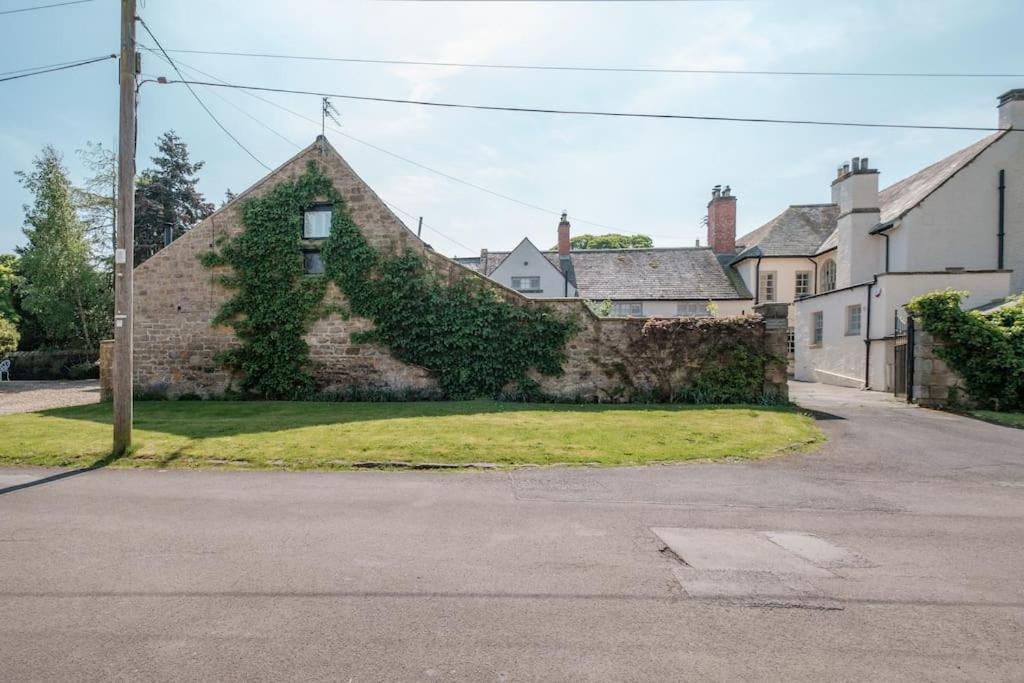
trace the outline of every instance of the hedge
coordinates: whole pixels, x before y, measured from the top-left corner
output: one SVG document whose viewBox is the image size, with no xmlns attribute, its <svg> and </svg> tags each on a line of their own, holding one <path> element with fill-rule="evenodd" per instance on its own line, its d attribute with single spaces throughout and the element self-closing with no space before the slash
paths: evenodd
<svg viewBox="0 0 1024 683">
<path fill-rule="evenodd" d="M 40 350 L 36 351 L 13 352 L 2 356 L 0 360 L 6 358 L 11 360 L 10 376 L 12 380 L 70 380 L 95 379 L 99 377 L 99 350 Z"/>
</svg>

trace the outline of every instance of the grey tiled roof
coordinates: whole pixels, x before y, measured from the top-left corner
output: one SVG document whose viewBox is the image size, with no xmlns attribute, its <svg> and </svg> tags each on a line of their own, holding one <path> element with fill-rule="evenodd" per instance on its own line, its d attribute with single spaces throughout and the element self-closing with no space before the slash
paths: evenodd
<svg viewBox="0 0 1024 683">
<path fill-rule="evenodd" d="M 879 221 L 883 224 L 901 218 L 960 170 L 972 161 L 988 147 L 1008 133 L 1008 131 L 999 131 L 963 149 L 880 191 L 879 196 L 881 215 Z"/>
<path fill-rule="evenodd" d="M 838 215 L 838 206 L 834 204 L 792 205 L 767 223 L 736 241 L 743 248 L 733 261 L 749 257 L 768 256 L 806 256 L 815 255 L 822 243 L 834 232 Z"/>
<path fill-rule="evenodd" d="M 580 297 L 596 300 L 629 300 L 742 299 L 753 298 L 738 273 L 728 265 L 733 255 L 715 255 L 709 247 L 694 248 L 677 248 L 582 250 L 571 251 L 571 264 Z M 488 273 L 492 273 L 511 252 L 487 252 Z M 541 252 L 555 267 L 562 271 L 556 251 Z M 479 258 L 474 266 L 470 264 L 472 257 L 456 259 L 461 263 L 479 269 Z"/>
<path fill-rule="evenodd" d="M 739 276 L 727 264 L 723 265 L 710 248 L 667 248 L 588 250 L 575 251 L 571 254 L 580 296 L 593 300 L 614 299 L 684 299 L 717 300 L 751 298 L 750 294 L 743 285 Z"/>
</svg>

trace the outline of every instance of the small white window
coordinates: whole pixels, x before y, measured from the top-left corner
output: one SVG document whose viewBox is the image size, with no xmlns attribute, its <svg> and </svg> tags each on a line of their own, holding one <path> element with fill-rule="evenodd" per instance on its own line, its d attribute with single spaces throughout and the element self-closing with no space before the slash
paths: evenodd
<svg viewBox="0 0 1024 683">
<path fill-rule="evenodd" d="M 612 316 L 619 317 L 643 317 L 643 306 L 642 302 L 614 302 L 612 309 Z"/>
<path fill-rule="evenodd" d="M 318 275 L 324 273 L 324 267 L 320 251 L 303 251 L 304 265 L 304 273 L 311 275 Z"/>
<path fill-rule="evenodd" d="M 524 292 L 537 293 L 542 291 L 541 286 L 541 278 L 538 276 L 515 276 L 511 278 L 512 288 L 520 292 Z"/>
<path fill-rule="evenodd" d="M 789 357 L 791 358 L 795 356 L 795 330 L 792 326 L 787 329 L 787 352 Z"/>
<path fill-rule="evenodd" d="M 811 287 L 811 271 L 797 271 L 795 277 L 795 298 L 798 298 L 812 294 Z"/>
<path fill-rule="evenodd" d="M 823 342 L 823 311 L 812 312 L 812 331 L 811 346 L 821 346 Z"/>
<path fill-rule="evenodd" d="M 852 305 L 846 307 L 846 330 L 845 334 L 848 336 L 857 336 L 861 334 L 861 318 L 862 306 L 858 304 Z"/>
<path fill-rule="evenodd" d="M 821 284 L 822 293 L 836 290 L 836 264 L 834 260 L 828 259 L 822 267 Z"/>
<path fill-rule="evenodd" d="M 777 274 L 772 270 L 767 272 L 761 272 L 759 278 L 760 281 L 759 300 L 763 302 L 772 302 L 776 301 L 776 286 Z"/>
<path fill-rule="evenodd" d="M 709 317 L 708 305 L 707 302 L 690 302 L 684 301 L 682 302 L 677 302 L 677 316 L 694 317 Z"/>
<path fill-rule="evenodd" d="M 304 239 L 324 239 L 329 237 L 330 232 L 332 212 L 330 206 L 322 205 L 311 208 L 304 213 L 303 232 Z"/>
</svg>

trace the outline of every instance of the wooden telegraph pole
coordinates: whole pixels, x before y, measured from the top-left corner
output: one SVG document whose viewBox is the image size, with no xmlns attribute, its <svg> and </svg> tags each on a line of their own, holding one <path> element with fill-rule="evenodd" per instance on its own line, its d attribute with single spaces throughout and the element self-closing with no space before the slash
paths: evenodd
<svg viewBox="0 0 1024 683">
<path fill-rule="evenodd" d="M 120 101 L 119 120 L 118 159 L 117 228 L 114 273 L 115 304 L 114 327 L 115 341 L 112 384 L 114 407 L 113 434 L 113 453 L 116 458 L 124 455 L 131 446 L 133 414 L 133 276 L 134 254 L 134 200 L 137 73 L 138 69 L 135 32 L 136 0 L 121 0 L 121 44 L 119 68 Z"/>
</svg>

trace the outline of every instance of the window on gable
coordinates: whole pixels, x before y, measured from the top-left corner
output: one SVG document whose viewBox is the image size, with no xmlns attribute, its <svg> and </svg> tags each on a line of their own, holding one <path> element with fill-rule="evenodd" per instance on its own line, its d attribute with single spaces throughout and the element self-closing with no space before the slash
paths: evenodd
<svg viewBox="0 0 1024 683">
<path fill-rule="evenodd" d="M 541 283 L 541 278 L 538 276 L 513 276 L 511 279 L 511 285 L 514 290 L 521 292 L 542 292 Z"/>
<path fill-rule="evenodd" d="M 812 312 L 812 325 L 811 346 L 821 346 L 823 342 L 823 311 Z"/>
<path fill-rule="evenodd" d="M 303 239 L 324 239 L 328 237 L 330 232 L 332 213 L 330 205 L 317 205 L 304 212 L 303 219 Z"/>
<path fill-rule="evenodd" d="M 772 270 L 767 272 L 761 272 L 759 278 L 759 300 L 763 302 L 772 302 L 776 301 L 777 287 L 776 289 L 777 273 Z"/>
<path fill-rule="evenodd" d="M 617 317 L 643 317 L 643 302 L 613 302 L 611 315 Z"/>
<path fill-rule="evenodd" d="M 836 262 L 832 259 L 828 259 L 823 265 L 821 269 L 821 286 L 822 292 L 828 292 L 836 289 Z"/>
<path fill-rule="evenodd" d="M 308 250 L 303 252 L 304 273 L 310 275 L 318 275 L 324 273 L 324 267 L 320 251 L 316 250 Z"/>
<path fill-rule="evenodd" d="M 845 334 L 848 336 L 859 336 L 861 332 L 862 307 L 860 304 L 852 305 L 846 307 L 846 330 Z"/>
<path fill-rule="evenodd" d="M 812 293 L 811 286 L 811 277 L 812 273 L 809 271 L 797 271 L 795 277 L 795 289 L 794 293 L 796 298 L 810 295 Z"/>
</svg>

